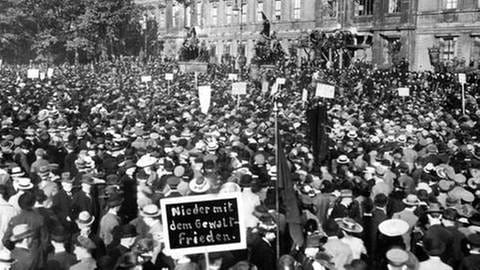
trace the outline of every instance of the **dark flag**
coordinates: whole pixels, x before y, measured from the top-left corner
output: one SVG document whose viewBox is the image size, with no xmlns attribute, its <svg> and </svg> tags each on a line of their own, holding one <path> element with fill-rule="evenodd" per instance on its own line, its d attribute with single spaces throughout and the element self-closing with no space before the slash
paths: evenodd
<svg viewBox="0 0 480 270">
<path fill-rule="evenodd" d="M 266 38 L 269 38 L 270 36 L 270 23 L 268 19 L 264 13 L 262 12 L 261 11 L 262 15 L 263 23 L 263 28 L 261 32 L 259 33 L 262 35 Z"/>
<path fill-rule="evenodd" d="M 283 143 L 277 130 L 278 161 L 277 170 L 277 175 L 279 191 L 280 201 L 282 205 L 285 210 L 286 221 L 288 224 L 290 235 L 293 241 L 293 245 L 302 246 L 304 242 L 303 234 L 302 230 L 301 219 L 297 196 L 295 191 L 293 185 L 291 174 L 284 151 Z"/>
<path fill-rule="evenodd" d="M 326 129 L 328 121 L 327 111 L 325 105 L 318 105 L 313 108 L 307 109 L 306 116 L 309 127 L 309 132 L 311 143 L 313 149 L 313 153 L 315 160 L 316 168 L 324 162 L 327 156 L 328 152 L 328 134 L 326 133 Z"/>
</svg>

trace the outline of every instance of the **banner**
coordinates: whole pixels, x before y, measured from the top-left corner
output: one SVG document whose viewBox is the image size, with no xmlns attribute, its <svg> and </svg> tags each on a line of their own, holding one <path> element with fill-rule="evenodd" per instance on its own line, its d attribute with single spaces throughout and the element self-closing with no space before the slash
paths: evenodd
<svg viewBox="0 0 480 270">
<path fill-rule="evenodd" d="M 210 106 L 211 98 L 211 88 L 208 84 L 207 86 L 199 86 L 198 89 L 199 98 L 201 111 L 202 113 L 207 114 Z"/>
<path fill-rule="evenodd" d="M 231 74 L 228 74 L 228 80 L 232 80 L 233 81 L 238 80 L 238 75 L 233 73 L 229 73 Z"/>
<path fill-rule="evenodd" d="M 409 90 L 409 88 L 405 87 L 401 87 L 403 88 L 398 88 L 398 92 L 399 96 L 408 96 L 410 95 Z"/>
<path fill-rule="evenodd" d="M 27 78 L 34 79 L 38 78 L 39 76 L 39 69 L 28 69 L 27 74 Z"/>
<path fill-rule="evenodd" d="M 173 79 L 174 78 L 172 73 L 166 73 L 165 75 L 165 79 L 169 81 L 172 81 Z"/>
<path fill-rule="evenodd" d="M 237 83 L 232 83 L 232 95 L 246 95 L 247 93 L 247 83 L 245 82 L 235 82 Z"/>
<path fill-rule="evenodd" d="M 321 83 L 317 83 L 316 91 L 315 96 L 319 97 L 330 98 L 328 99 L 333 99 L 335 94 L 335 86 Z"/>
<path fill-rule="evenodd" d="M 246 232 L 241 202 L 239 193 L 227 193 L 225 194 L 215 194 L 169 198 L 165 198 L 160 201 L 162 213 L 161 217 L 164 225 L 163 230 L 166 251 L 184 255 L 211 252 L 246 249 Z"/>
<path fill-rule="evenodd" d="M 152 77 L 150 76 L 141 76 L 141 82 L 146 82 L 144 83 L 152 81 Z"/>
</svg>

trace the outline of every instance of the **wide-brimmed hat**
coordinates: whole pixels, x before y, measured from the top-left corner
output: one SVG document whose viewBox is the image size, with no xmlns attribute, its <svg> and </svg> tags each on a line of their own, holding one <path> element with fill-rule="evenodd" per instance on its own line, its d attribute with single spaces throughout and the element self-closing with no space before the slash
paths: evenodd
<svg viewBox="0 0 480 270">
<path fill-rule="evenodd" d="M 408 194 L 406 198 L 402 199 L 402 201 L 405 205 L 410 206 L 415 206 L 419 205 L 420 201 L 416 195 L 414 194 Z"/>
<path fill-rule="evenodd" d="M 0 250 L 0 264 L 13 264 L 18 260 L 13 259 L 11 255 L 11 252 L 6 248 L 4 248 Z"/>
<path fill-rule="evenodd" d="M 203 177 L 199 177 L 195 179 L 193 179 L 189 182 L 189 186 L 190 190 L 194 193 L 203 193 L 207 192 L 210 188 L 210 184 L 208 180 Z"/>
<path fill-rule="evenodd" d="M 408 232 L 409 228 L 409 226 L 407 222 L 403 220 L 399 219 L 388 219 L 379 224 L 378 227 L 379 231 L 383 234 L 390 237 L 400 236 L 403 235 Z"/>
<path fill-rule="evenodd" d="M 130 224 L 125 224 L 120 227 L 120 238 L 132 238 L 137 236 L 138 234 L 134 225 Z"/>
<path fill-rule="evenodd" d="M 392 248 L 394 249 L 390 249 L 386 254 L 386 257 L 391 265 L 394 266 L 401 266 L 408 262 L 409 258 L 409 257 L 408 253 L 404 250 L 399 248 Z"/>
<path fill-rule="evenodd" d="M 140 214 L 144 217 L 157 217 L 161 215 L 161 212 L 159 208 L 156 204 L 147 204 L 149 205 L 145 205 L 142 209 L 141 207 Z"/>
<path fill-rule="evenodd" d="M 87 227 L 93 224 L 95 217 L 91 215 L 88 211 L 83 211 L 81 212 L 80 212 L 76 221 L 79 227 Z"/>
<path fill-rule="evenodd" d="M 340 155 L 336 160 L 337 164 L 348 164 L 350 161 L 350 159 L 345 155 Z"/>
<path fill-rule="evenodd" d="M 343 230 L 347 232 L 354 233 L 360 233 L 363 231 L 363 227 L 353 219 L 348 217 L 343 218 L 335 219 L 335 220 L 339 225 L 339 227 Z"/>
<path fill-rule="evenodd" d="M 14 226 L 12 230 L 12 236 L 10 237 L 10 241 L 15 242 L 20 241 L 26 238 L 33 236 L 34 232 L 33 231 L 28 224 L 20 224 L 15 226 Z"/>
<path fill-rule="evenodd" d="M 122 195 L 119 193 L 114 193 L 110 195 L 107 200 L 107 206 L 110 207 L 114 207 L 118 206 L 122 204 L 124 200 Z"/>
<path fill-rule="evenodd" d="M 28 190 L 33 188 L 34 186 L 34 184 L 32 183 L 30 178 L 24 177 L 20 177 L 16 178 L 16 181 L 18 189 L 23 190 Z"/>
<path fill-rule="evenodd" d="M 149 155 L 144 155 L 136 162 L 136 166 L 142 168 L 143 168 L 147 167 L 152 166 L 156 163 L 157 163 L 157 159 Z"/>
<path fill-rule="evenodd" d="M 12 178 L 15 178 L 20 177 L 25 175 L 25 173 L 22 169 L 22 168 L 18 166 L 15 166 L 10 169 L 10 173 L 9 173 Z"/>
</svg>

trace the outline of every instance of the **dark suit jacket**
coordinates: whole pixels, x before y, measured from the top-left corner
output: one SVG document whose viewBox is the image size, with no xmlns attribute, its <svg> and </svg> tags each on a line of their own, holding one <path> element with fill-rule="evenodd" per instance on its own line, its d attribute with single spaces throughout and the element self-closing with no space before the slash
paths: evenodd
<svg viewBox="0 0 480 270">
<path fill-rule="evenodd" d="M 369 248 L 369 254 L 375 254 L 378 249 L 377 243 L 379 230 L 378 232 L 378 225 L 382 222 L 388 218 L 385 212 L 377 208 L 375 208 L 372 212 L 372 216 L 368 225 L 367 223 L 368 231 L 369 233 L 365 242 L 367 244 L 367 248 Z"/>
<path fill-rule="evenodd" d="M 459 269 L 462 270 L 480 270 L 480 254 L 473 254 L 468 256 L 463 259 L 461 265 Z"/>
<path fill-rule="evenodd" d="M 96 233 L 96 230 L 99 218 L 99 214 L 98 201 L 97 201 L 95 193 L 93 191 L 91 197 L 89 197 L 81 190 L 80 190 L 73 195 L 72 202 L 72 215 L 76 218 L 78 217 L 79 213 L 83 211 L 88 211 L 92 216 L 96 217 L 94 225 L 92 228 Z"/>
<path fill-rule="evenodd" d="M 53 210 L 56 214 L 62 224 L 65 228 L 71 228 L 71 224 L 75 219 L 76 218 L 73 214 L 72 209 L 72 200 L 73 196 L 69 196 L 64 189 L 60 189 L 58 193 L 54 196 L 52 200 L 53 204 L 52 208 Z M 67 217 L 70 217 L 70 223 L 67 219 Z"/>
<path fill-rule="evenodd" d="M 22 248 L 14 248 L 11 254 L 12 258 L 16 260 L 16 261 L 15 265 L 14 263 L 11 269 L 14 270 L 32 270 L 36 269 L 36 266 L 34 262 L 34 257 L 30 250 L 29 250 Z"/>
<path fill-rule="evenodd" d="M 50 254 L 48 257 L 46 270 L 68 270 L 72 265 L 76 264 L 77 261 L 75 255 L 71 254 L 67 252 L 62 252 L 58 253 Z"/>
<path fill-rule="evenodd" d="M 276 270 L 276 257 L 274 248 L 271 246 L 264 240 L 260 238 L 252 247 L 250 259 L 251 263 L 257 266 L 258 270 Z"/>
</svg>

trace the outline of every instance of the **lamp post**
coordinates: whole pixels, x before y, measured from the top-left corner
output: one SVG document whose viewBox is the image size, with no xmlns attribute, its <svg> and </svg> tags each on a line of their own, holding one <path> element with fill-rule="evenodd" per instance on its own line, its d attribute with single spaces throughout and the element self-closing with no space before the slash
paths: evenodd
<svg viewBox="0 0 480 270">
<path fill-rule="evenodd" d="M 239 52 L 240 56 L 243 56 L 244 51 L 243 48 L 243 36 L 242 38 L 243 32 L 243 8 L 244 0 L 236 0 L 235 3 L 234 7 L 231 9 L 234 11 L 239 11 L 239 20 L 240 34 L 238 42 L 240 49 L 239 51 L 237 48 L 237 52 Z M 239 68 L 241 74 L 242 72 L 242 68 L 239 63 Z"/>
</svg>

